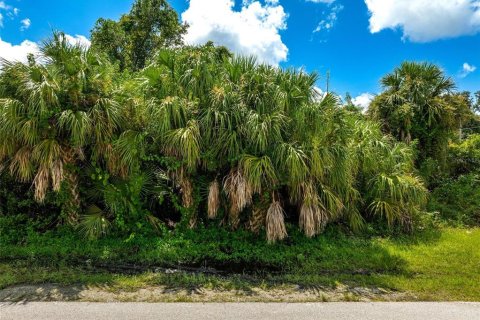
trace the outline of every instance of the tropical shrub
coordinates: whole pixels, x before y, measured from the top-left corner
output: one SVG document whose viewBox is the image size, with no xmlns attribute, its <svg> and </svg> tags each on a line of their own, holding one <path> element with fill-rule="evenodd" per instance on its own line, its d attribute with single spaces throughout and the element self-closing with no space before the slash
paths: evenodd
<svg viewBox="0 0 480 320">
<path fill-rule="evenodd" d="M 450 157 L 449 162 L 451 169 L 451 175 L 455 177 L 464 174 L 471 172 L 480 171 L 480 134 L 472 134 L 462 141 L 458 143 L 452 143 L 450 146 Z"/>
<path fill-rule="evenodd" d="M 159 51 L 149 65 L 138 73 L 118 75 L 107 59 L 92 50 L 69 44 L 60 32 L 43 45 L 41 55 L 27 64 L 4 62 L 0 79 L 0 162 L 9 174 L 20 181 L 33 183 L 34 198 L 42 203 L 50 189 L 58 193 L 56 201 L 61 204 L 64 219 L 77 226 L 89 237 L 102 236 L 113 226 L 119 231 L 131 234 L 145 229 L 145 221 L 159 229 L 162 220 L 170 226 L 193 227 L 205 223 L 219 223 L 235 229 L 242 227 L 257 232 L 263 229 L 270 243 L 287 237 L 287 222 L 298 221 L 299 228 L 309 237 L 319 235 L 331 221 L 344 221 L 354 230 L 360 230 L 370 216 L 383 217 L 389 225 L 398 224 L 409 230 L 415 215 L 422 211 L 426 198 L 426 189 L 415 174 L 413 149 L 408 145 L 383 134 L 380 125 L 342 107 L 337 97 L 331 94 L 320 96 L 314 87 L 318 76 L 295 70 L 284 70 L 257 63 L 253 58 L 233 57 L 227 50 L 208 44 L 202 47 L 185 47 Z M 180 218 L 171 220 L 175 212 Z"/>
<path fill-rule="evenodd" d="M 85 165 L 91 161 L 103 163 L 112 173 L 127 176 L 130 167 L 122 143 L 122 129 L 123 117 L 121 108 L 115 100 L 113 80 L 114 70 L 109 63 L 93 52 L 78 45 L 70 45 L 63 33 L 55 33 L 52 39 L 43 44 L 40 55 L 36 60 L 31 58 L 28 64 L 3 61 L 0 81 L 0 161 L 8 172 L 22 183 L 33 182 L 34 198 L 39 202 L 43 202 L 49 189 L 63 193 L 65 200 L 62 206 L 65 219 L 72 223 L 78 222 L 78 213 L 81 208 L 80 183 L 79 178 Z"/>
<path fill-rule="evenodd" d="M 176 162 L 176 166 L 167 169 L 182 196 L 182 205 L 190 210 L 189 223 L 193 227 L 201 217 L 217 218 L 218 213 L 224 212 L 223 222 L 227 221 L 235 229 L 241 224 L 257 232 L 264 225 L 270 242 L 286 238 L 284 215 L 286 207 L 290 218 L 297 215 L 300 227 L 308 237 L 320 233 L 328 222 L 346 218 L 352 228 L 360 229 L 365 221 L 361 214 L 371 213 L 385 216 L 391 225 L 397 221 L 409 227 L 412 214 L 420 209 L 425 201 L 426 192 L 419 178 L 414 175 L 412 148 L 383 135 L 379 126 L 341 108 L 336 97 L 330 94 L 321 98 L 314 89 L 316 75 L 293 70 L 282 70 L 257 63 L 254 59 L 223 56 L 211 44 L 201 48 L 187 48 L 160 51 L 154 62 L 142 71 L 137 81 L 142 89 L 144 106 L 148 114 L 146 128 L 154 142 L 153 149 Z M 199 209 L 204 199 L 207 204 L 206 216 Z M 206 190 L 201 190 L 199 181 L 209 181 Z M 195 198 L 195 194 L 209 194 Z"/>
<path fill-rule="evenodd" d="M 429 210 L 437 212 L 442 219 L 457 226 L 480 226 L 480 175 L 478 172 L 464 175 L 457 178 L 453 178 L 445 179 L 442 184 L 433 191 L 429 203 Z"/>
<path fill-rule="evenodd" d="M 446 76 L 438 66 L 427 63 L 405 62 L 391 73 L 383 77 L 381 83 L 384 88 L 384 92 L 377 96 L 372 103 L 368 112 L 371 118 L 381 123 L 384 131 L 399 140 L 408 143 L 415 141 L 418 152 L 417 163 L 423 174 L 430 181 L 435 177 L 447 170 L 448 146 L 450 140 L 458 137 L 461 126 L 470 119 L 473 114 L 469 107 L 468 101 L 464 95 L 454 93 L 455 84 L 452 79 Z"/>
</svg>

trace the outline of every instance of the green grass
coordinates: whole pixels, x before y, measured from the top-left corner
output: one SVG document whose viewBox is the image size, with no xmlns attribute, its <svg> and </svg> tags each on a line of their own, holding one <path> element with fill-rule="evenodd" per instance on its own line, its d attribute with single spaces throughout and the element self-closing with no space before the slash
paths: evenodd
<svg viewBox="0 0 480 320">
<path fill-rule="evenodd" d="M 297 284 L 305 287 L 346 285 L 357 286 L 378 287 L 412 293 L 420 300 L 445 300 L 480 301 L 480 229 L 446 229 L 424 232 L 415 236 L 395 238 L 363 238 L 344 235 L 333 229 L 317 239 L 307 239 L 300 235 L 293 233 L 289 242 L 270 246 L 251 234 L 241 232 L 215 231 L 207 229 L 160 237 L 133 238 L 127 241 L 111 238 L 93 242 L 83 240 L 72 233 L 62 232 L 30 236 L 21 244 L 3 244 L 0 248 L 0 288 L 21 284 L 57 283 L 68 284 L 106 285 L 111 289 L 136 290 L 146 286 L 159 285 L 188 288 L 197 287 L 226 290 L 246 290 L 250 287 L 274 288 L 284 285 Z M 111 266 L 126 264 L 142 265 L 146 267 L 179 265 L 196 266 L 206 265 L 212 267 L 229 269 L 230 273 L 223 275 L 188 274 L 181 273 L 169 274 L 145 272 L 134 275 L 127 275 L 96 268 L 95 264 Z"/>
</svg>

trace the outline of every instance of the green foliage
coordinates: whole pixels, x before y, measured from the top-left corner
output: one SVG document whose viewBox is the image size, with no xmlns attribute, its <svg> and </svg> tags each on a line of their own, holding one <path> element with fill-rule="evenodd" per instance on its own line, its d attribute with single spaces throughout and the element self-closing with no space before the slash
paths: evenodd
<svg viewBox="0 0 480 320">
<path fill-rule="evenodd" d="M 410 226 L 411 215 L 420 211 L 425 201 L 425 190 L 413 171 L 413 153 L 407 145 L 399 144 L 383 136 L 379 126 L 371 125 L 358 114 L 342 109 L 336 96 L 328 95 L 318 101 L 314 87 L 316 76 L 289 70 L 281 70 L 255 63 L 252 59 L 219 57 L 217 48 L 207 45 L 200 48 L 184 48 L 161 51 L 155 61 L 141 73 L 139 81 L 143 87 L 145 106 L 149 115 L 146 122 L 147 130 L 157 145 L 153 150 L 162 150 L 166 155 L 177 159 L 182 166 L 169 171 L 180 188 L 184 207 L 192 209 L 193 199 L 192 182 L 202 175 L 220 178 L 224 181 L 224 193 L 228 201 L 228 218 L 232 227 L 237 228 L 239 221 L 248 221 L 253 198 L 275 193 L 284 202 L 288 201 L 298 209 L 301 220 L 315 225 L 307 228 L 310 236 L 318 234 L 329 221 L 345 218 L 357 230 L 362 227 L 361 211 L 387 217 L 391 225 L 397 222 Z M 265 219 L 268 230 L 283 230 L 282 214 L 276 214 L 276 219 Z M 391 181 L 389 189 L 373 181 L 381 176 Z M 368 163 L 369 159 L 383 158 L 382 164 Z M 362 144 L 370 150 L 368 156 L 364 156 L 365 148 L 357 148 Z M 203 217 L 203 212 L 196 212 L 195 218 Z M 272 199 L 272 205 L 278 206 L 276 199 Z M 268 210 L 263 209 L 263 216 L 268 215 Z M 268 237 L 278 238 L 273 234 L 267 233 Z"/>
<path fill-rule="evenodd" d="M 121 133 L 125 123 L 123 110 L 114 97 L 114 69 L 108 62 L 89 49 L 69 44 L 63 33 L 54 33 L 53 37 L 43 44 L 39 59 L 46 62 L 41 64 L 32 62 L 28 65 L 3 61 L 0 83 L 0 160 L 12 176 L 16 177 L 20 182 L 33 182 L 34 196 L 37 201 L 43 202 L 49 190 L 62 192 L 64 219 L 76 224 L 81 204 L 79 189 L 81 174 L 81 168 L 85 166 L 88 160 L 101 163 L 113 174 L 125 177 L 133 168 L 138 167 L 137 154 L 131 155 L 139 149 L 136 144 L 137 140 L 125 138 L 128 133 Z"/>
<path fill-rule="evenodd" d="M 155 54 L 158 49 L 173 46 L 177 46 L 183 43 L 183 36 L 187 30 L 187 26 L 180 24 L 177 12 L 172 8 L 166 0 L 136 0 L 133 4 L 130 13 L 123 15 L 119 21 L 115 21 L 101 18 L 97 21 L 91 33 L 92 47 L 96 50 L 107 55 L 112 63 L 118 63 L 121 70 L 127 69 L 136 71 L 145 67 L 147 63 Z"/>
<path fill-rule="evenodd" d="M 384 131 L 390 134 L 400 141 L 408 143 L 416 140 L 418 152 L 417 162 L 420 168 L 424 168 L 423 172 L 424 177 L 431 181 L 432 174 L 437 175 L 448 168 L 447 163 L 449 139 L 457 137 L 460 129 L 473 115 L 472 111 L 469 107 L 468 101 L 463 94 L 452 93 L 455 87 L 453 80 L 445 76 L 442 70 L 435 65 L 426 63 L 405 62 L 381 80 L 385 91 L 375 98 L 369 110 L 370 117 L 381 122 Z"/>
<path fill-rule="evenodd" d="M 286 238 L 285 215 L 298 220 L 301 228 L 310 237 L 320 234 L 328 223 L 341 220 L 358 232 L 371 215 L 385 218 L 389 226 L 400 224 L 410 231 L 414 215 L 423 210 L 426 191 L 414 170 L 412 148 L 383 135 L 379 126 L 342 107 L 338 98 L 331 94 L 319 98 L 314 86 L 318 76 L 294 70 L 283 70 L 260 64 L 251 58 L 235 57 L 210 43 L 202 47 L 184 47 L 159 51 L 149 66 L 132 76 L 125 74 L 117 79 L 115 69 L 94 51 L 68 44 L 63 34 L 59 33 L 41 49 L 46 64 L 5 63 L 0 77 L 1 103 L 0 155 L 11 174 L 21 181 L 33 182 L 36 199 L 42 201 L 50 188 L 57 192 L 64 216 L 90 238 L 104 235 L 111 229 L 136 234 L 143 232 L 147 224 L 158 228 L 162 224 L 195 227 L 208 217 L 206 212 L 226 212 L 224 222 L 234 228 L 266 229 L 269 242 Z M 213 180 L 223 182 L 215 188 L 209 188 Z M 139 6 L 150 3 L 139 2 L 133 6 L 143 12 Z M 211 198 L 208 192 L 218 192 Z"/>
<path fill-rule="evenodd" d="M 269 245 L 244 231 L 230 232 L 216 228 L 194 230 L 168 239 L 148 238 L 137 238 L 127 243 L 111 237 L 94 243 L 65 232 L 38 236 L 32 233 L 22 246 L 2 243 L 0 250 L 0 288 L 22 284 L 38 284 L 53 283 L 77 287 L 81 284 L 102 290 L 119 292 L 140 290 L 144 288 L 164 286 L 171 289 L 186 289 L 189 293 L 193 290 L 214 289 L 218 294 L 232 289 L 237 301 L 239 292 L 245 292 L 245 296 L 259 288 L 266 290 L 274 289 L 298 291 L 298 287 L 315 290 L 319 288 L 364 287 L 392 290 L 394 295 L 407 293 L 410 299 L 426 301 L 478 301 L 480 297 L 478 266 L 480 238 L 480 229 L 447 229 L 424 232 L 415 236 L 390 238 L 362 238 L 346 236 L 336 229 L 314 239 L 307 239 L 295 231 L 291 235 L 292 241 L 286 244 Z M 227 273 L 218 275 L 208 275 L 204 273 L 178 272 L 174 274 L 148 271 L 125 275 L 124 266 L 129 264 L 139 268 L 139 262 L 145 262 L 146 270 L 155 270 L 165 259 L 167 268 L 177 268 L 182 265 L 197 267 L 215 267 Z M 188 265 L 190 256 L 194 256 L 197 264 Z M 210 257 L 216 257 L 216 265 Z M 186 259 L 180 261 L 174 257 Z"/>
<path fill-rule="evenodd" d="M 476 172 L 480 171 L 480 134 L 472 134 L 464 140 L 459 143 L 452 143 L 450 146 L 450 157 L 449 162 L 451 169 L 451 175 L 455 177 L 464 174 L 471 172 Z"/>
<path fill-rule="evenodd" d="M 438 212 L 439 216 L 450 224 L 464 226 L 476 226 L 480 225 L 480 173 L 471 173 L 454 179 L 447 179 L 438 187 L 433 191 L 429 205 L 429 210 Z"/>
</svg>

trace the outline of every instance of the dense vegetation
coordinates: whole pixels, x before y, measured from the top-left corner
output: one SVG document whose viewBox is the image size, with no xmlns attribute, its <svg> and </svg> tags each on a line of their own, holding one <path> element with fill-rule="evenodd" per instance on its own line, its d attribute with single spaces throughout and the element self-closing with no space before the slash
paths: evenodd
<svg viewBox="0 0 480 320">
<path fill-rule="evenodd" d="M 210 43 L 195 48 L 181 44 L 187 26 L 179 24 L 177 13 L 163 0 L 137 0 L 131 11 L 118 21 L 99 19 L 92 31 L 91 48 L 70 44 L 60 31 L 44 42 L 39 56 L 30 56 L 28 63 L 2 61 L 0 75 L 0 246 L 0 259 L 56 260 L 72 264 L 88 259 L 112 261 L 196 265 L 206 261 L 223 266 L 233 262 L 291 272 L 300 265 L 302 271 L 318 267 L 317 261 L 331 261 L 321 267 L 335 269 L 339 261 L 318 248 L 330 242 L 344 244 L 346 234 L 356 233 L 364 236 L 396 234 L 434 228 L 439 225 L 476 226 L 480 224 L 480 142 L 479 95 L 455 91 L 455 84 L 439 67 L 426 63 L 406 62 L 380 80 L 384 88 L 365 113 L 333 93 L 321 94 L 314 88 L 319 76 L 292 69 L 285 70 L 257 63 L 254 58 L 240 57 Z M 386 260 L 378 260 L 353 267 L 375 270 L 378 265 L 394 273 L 398 261 Z M 369 240 L 357 239 L 363 247 Z M 327 229 L 327 236 L 318 236 Z"/>
<path fill-rule="evenodd" d="M 43 202 L 49 189 L 57 192 L 61 213 L 59 219 L 84 228 L 89 235 L 97 236 L 105 232 L 110 224 L 119 229 L 140 229 L 147 220 L 157 228 L 165 218 L 157 213 L 162 209 L 168 212 L 178 211 L 184 224 L 192 227 L 206 219 L 218 219 L 236 229 L 240 224 L 256 232 L 265 227 L 268 241 L 282 240 L 287 236 L 284 218 L 286 207 L 291 219 L 298 218 L 299 227 L 310 237 L 320 233 L 329 221 L 345 220 L 353 230 L 360 230 L 368 214 L 385 217 L 390 226 L 396 222 L 409 229 L 413 219 L 425 206 L 426 190 L 414 171 L 414 153 L 412 148 L 383 134 L 378 124 L 343 109 L 334 95 L 319 97 L 314 88 L 316 76 L 257 64 L 253 59 L 233 57 L 222 49 L 208 45 L 204 47 L 161 50 L 147 68 L 114 82 L 114 69 L 110 63 L 92 50 L 69 44 L 60 32 L 43 46 L 41 56 L 27 64 L 4 62 L 0 85 L 2 94 L 0 135 L 3 141 L 0 155 L 9 174 L 21 182 L 33 184 L 35 201 Z"/>
</svg>

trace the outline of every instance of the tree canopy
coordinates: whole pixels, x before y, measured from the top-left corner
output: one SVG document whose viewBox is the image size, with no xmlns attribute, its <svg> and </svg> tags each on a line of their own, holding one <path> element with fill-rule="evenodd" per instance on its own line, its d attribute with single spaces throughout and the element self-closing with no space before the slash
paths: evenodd
<svg viewBox="0 0 480 320">
<path fill-rule="evenodd" d="M 136 0 L 131 9 L 130 13 L 124 15 L 117 21 L 102 18 L 98 19 L 91 33 L 92 46 L 95 50 L 105 53 L 113 63 L 119 63 L 121 69 L 139 70 L 145 67 L 148 60 L 152 58 L 156 50 L 167 47 L 178 46 L 183 43 L 183 36 L 187 30 L 187 26 L 179 22 L 179 18 L 177 13 L 166 0 Z"/>
<path fill-rule="evenodd" d="M 437 66 L 427 63 L 405 62 L 391 73 L 382 78 L 381 82 L 384 88 L 384 92 L 377 96 L 372 103 L 369 112 L 371 118 L 381 122 L 383 131 L 390 134 L 400 141 L 411 143 L 415 141 L 418 149 L 418 163 L 433 166 L 432 171 L 446 170 L 447 151 L 449 139 L 458 135 L 462 126 L 472 115 L 465 96 L 454 92 L 455 85 L 452 79 L 445 76 L 442 70 Z"/>
</svg>

